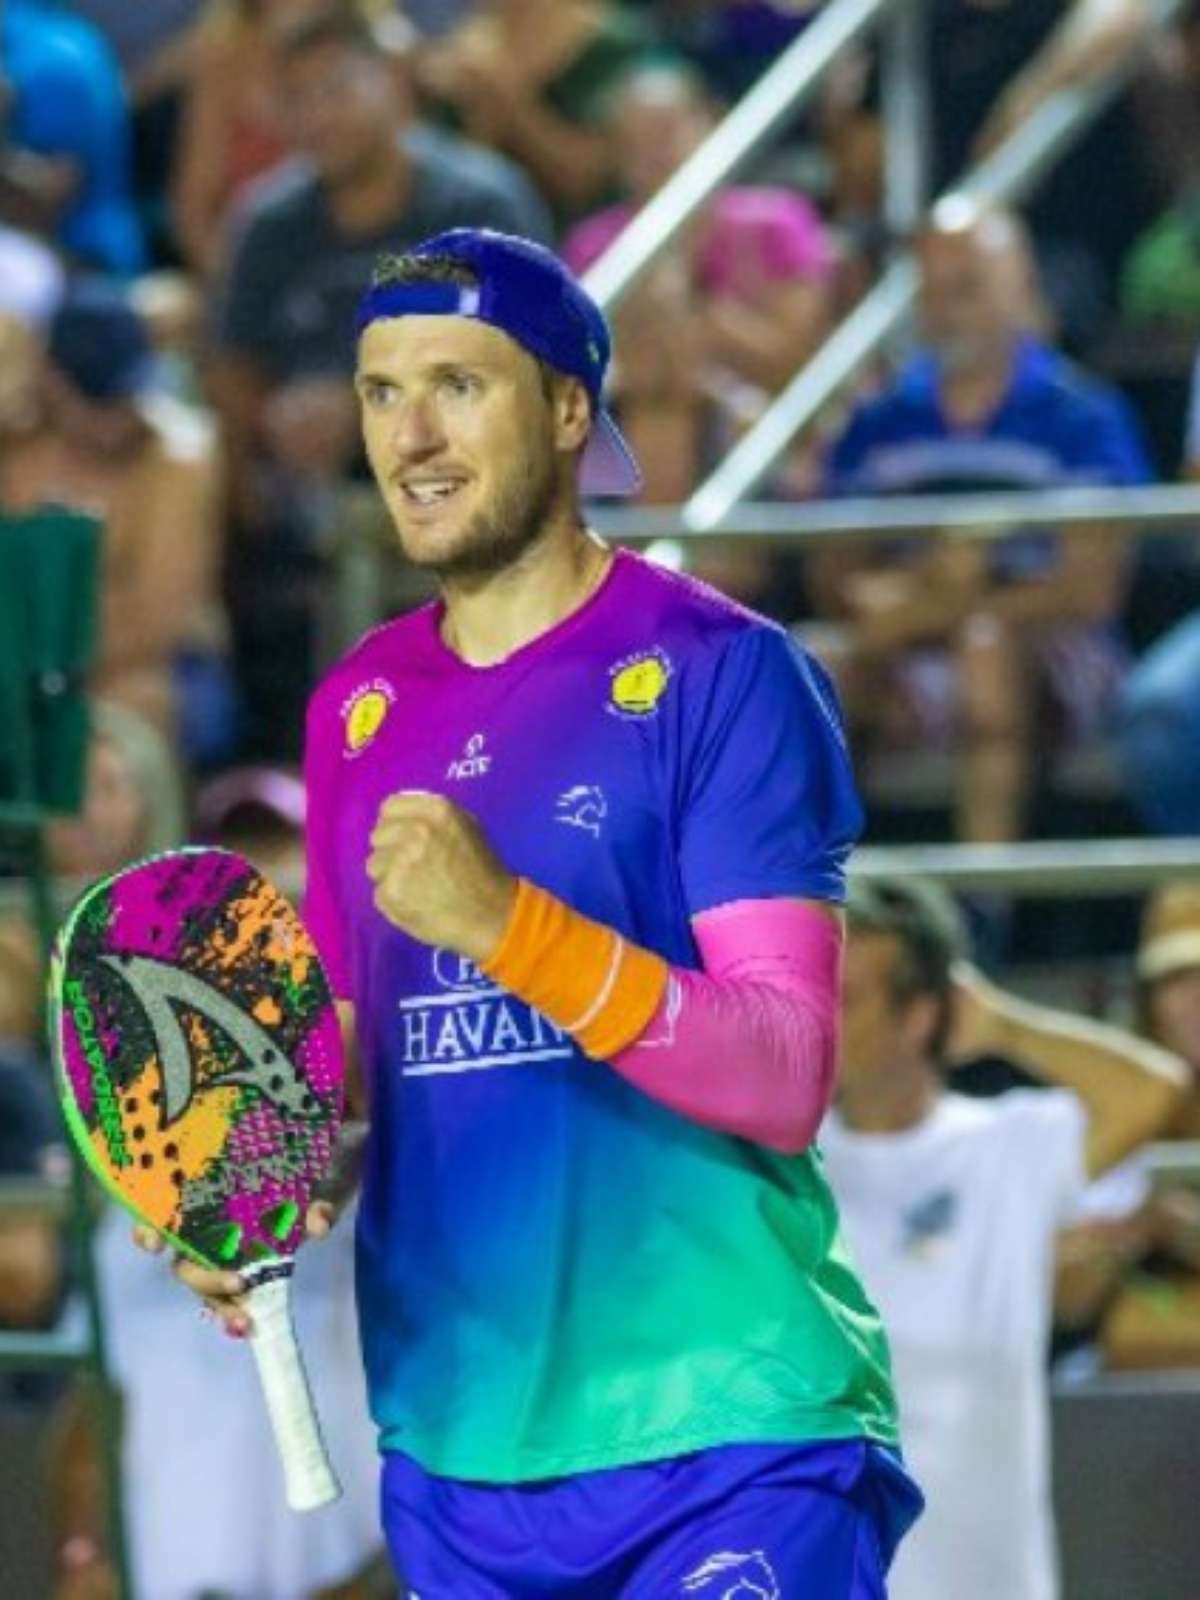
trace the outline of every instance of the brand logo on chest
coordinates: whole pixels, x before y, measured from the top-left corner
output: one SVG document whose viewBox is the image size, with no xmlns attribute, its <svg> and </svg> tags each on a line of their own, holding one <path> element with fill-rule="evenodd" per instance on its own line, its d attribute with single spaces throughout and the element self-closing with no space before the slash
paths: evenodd
<svg viewBox="0 0 1200 1600">
<path fill-rule="evenodd" d="M 484 752 L 485 736 L 481 733 L 476 733 L 467 740 L 462 756 L 451 762 L 447 768 L 446 777 L 452 780 L 461 780 L 479 777 L 487 774 L 492 764 L 492 756 Z"/>
<path fill-rule="evenodd" d="M 566 1033 L 490 981 L 474 963 L 452 951 L 438 948 L 432 955 L 433 992 L 406 997 L 399 1002 L 401 1069 L 405 1077 L 427 1077 L 460 1074 L 498 1068 L 571 1060 L 575 1049 Z"/>
</svg>

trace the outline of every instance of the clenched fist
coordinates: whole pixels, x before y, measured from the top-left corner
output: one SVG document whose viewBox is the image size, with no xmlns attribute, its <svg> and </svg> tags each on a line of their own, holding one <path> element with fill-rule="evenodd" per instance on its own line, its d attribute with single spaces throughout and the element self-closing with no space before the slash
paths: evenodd
<svg viewBox="0 0 1200 1600">
<path fill-rule="evenodd" d="M 396 926 L 427 945 L 451 948 L 480 965 L 500 944 L 516 895 L 516 879 L 496 856 L 475 818 L 442 796 L 420 791 L 402 791 L 383 800 L 371 838 L 367 872 L 375 887 L 374 901 L 381 914 Z"/>
</svg>

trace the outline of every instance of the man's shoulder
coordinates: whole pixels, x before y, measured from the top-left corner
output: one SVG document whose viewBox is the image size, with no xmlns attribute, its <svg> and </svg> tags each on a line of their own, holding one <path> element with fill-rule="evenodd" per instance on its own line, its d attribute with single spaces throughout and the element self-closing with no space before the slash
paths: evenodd
<svg viewBox="0 0 1200 1600">
<path fill-rule="evenodd" d="M 426 655 L 425 646 L 429 635 L 431 604 L 427 604 L 372 628 L 324 674 L 310 697 L 309 719 L 342 715 L 355 700 L 369 694 L 381 695 L 389 704 L 402 693 L 405 678 L 417 671 Z"/>
<path fill-rule="evenodd" d="M 634 604 L 640 629 L 655 629 L 717 662 L 737 642 L 770 639 L 786 642 L 789 636 L 778 624 L 695 577 L 625 551 L 617 558 L 627 563 L 629 587 L 636 595 Z"/>
<path fill-rule="evenodd" d="M 932 361 L 926 357 L 918 356 L 912 359 L 874 393 L 864 397 L 855 406 L 842 438 L 853 437 L 868 446 L 875 442 L 885 443 L 897 438 L 943 430 L 938 411 Z"/>
<path fill-rule="evenodd" d="M 289 236 L 307 229 L 320 204 L 320 186 L 318 176 L 310 163 L 299 156 L 289 159 L 248 183 L 239 198 L 233 213 L 233 230 L 241 240 L 251 239 L 256 243 L 278 237 Z"/>
<path fill-rule="evenodd" d="M 954 1094 L 947 1097 L 954 1107 L 958 1126 L 965 1133 L 1011 1147 L 1013 1163 L 1037 1165 L 1044 1155 L 1047 1144 L 1071 1144 L 1082 1136 L 1086 1116 L 1082 1102 L 1070 1090 L 1014 1088 L 994 1096 L 977 1097 Z"/>
<path fill-rule="evenodd" d="M 1090 417 L 1100 414 L 1111 415 L 1118 412 L 1124 415 L 1125 403 L 1119 389 L 1051 345 L 1036 345 L 1027 353 L 1024 378 L 1032 392 L 1042 395 L 1047 402 L 1058 410 Z"/>
</svg>

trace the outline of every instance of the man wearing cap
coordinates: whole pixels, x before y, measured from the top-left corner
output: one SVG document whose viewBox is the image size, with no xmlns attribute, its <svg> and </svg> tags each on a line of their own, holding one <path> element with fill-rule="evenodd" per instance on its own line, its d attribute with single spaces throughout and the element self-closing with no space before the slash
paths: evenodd
<svg viewBox="0 0 1200 1600">
<path fill-rule="evenodd" d="M 1200 1196 L 1190 1173 L 1155 1173 L 1148 1196 L 1139 1195 L 1142 1204 L 1099 1239 L 1105 1255 L 1093 1270 L 1094 1294 L 1101 1315 L 1100 1340 L 1106 1364 L 1115 1368 L 1195 1368 L 1200 1362 Z M 1200 1138 L 1200 880 L 1191 877 L 1162 886 L 1149 898 L 1144 912 L 1136 964 L 1138 1017 L 1144 1034 L 1176 1054 L 1190 1070 L 1186 1096 L 1162 1137 L 1184 1141 Z"/>
<path fill-rule="evenodd" d="M 102 518 L 104 530 L 98 659 L 91 686 L 97 694 L 140 713 L 167 734 L 185 734 L 187 748 L 201 754 L 205 738 L 221 739 L 187 714 L 193 702 L 219 705 L 229 693 L 222 666 L 223 621 L 216 589 L 221 545 L 220 480 L 215 439 L 204 415 L 163 394 L 147 329 L 123 287 L 101 278 L 77 278 L 69 284 L 48 325 L 36 423 L 9 439 L 0 470 L 0 509 L 19 512 L 48 503 L 75 505 Z M 192 694 L 206 684 L 211 695 Z"/>
<path fill-rule="evenodd" d="M 383 1517 L 394 1557 L 419 1600 L 654 1600 L 739 1594 L 877 1600 L 891 1554 L 921 1500 L 900 1463 L 885 1338 L 845 1256 L 813 1143 L 835 1072 L 844 862 L 861 822 L 835 705 L 823 673 L 780 629 L 698 584 L 606 546 L 585 527 L 580 494 L 632 490 L 638 473 L 601 400 L 610 336 L 599 310 L 551 253 L 508 235 L 456 229 L 383 263 L 360 308 L 357 384 L 368 456 L 407 558 L 437 575 L 440 599 L 369 634 L 317 688 L 308 716 L 308 918 L 356 1034 L 370 1124 L 358 1227 L 359 1301 L 369 1388 L 384 1455 Z M 246 1324 L 235 1277 L 178 1267 L 235 1328 Z"/>
</svg>

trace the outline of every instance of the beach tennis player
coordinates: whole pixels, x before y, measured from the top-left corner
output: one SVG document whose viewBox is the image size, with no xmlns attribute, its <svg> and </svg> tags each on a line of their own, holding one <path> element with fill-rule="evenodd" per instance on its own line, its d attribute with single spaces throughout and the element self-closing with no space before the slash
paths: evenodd
<svg viewBox="0 0 1200 1600">
<path fill-rule="evenodd" d="M 603 315 L 555 257 L 535 244 L 493 233 L 458 229 L 381 263 L 359 310 L 357 382 L 367 454 L 407 559 L 437 576 L 439 599 L 372 632 L 320 684 L 308 712 L 308 921 L 355 1032 L 369 1120 L 357 1229 L 360 1317 L 370 1396 L 382 1446 L 384 1532 L 414 1600 L 879 1599 L 895 1546 L 921 1502 L 901 1463 L 885 1336 L 845 1254 L 813 1139 L 831 1097 L 837 1046 L 844 865 L 861 821 L 836 707 L 823 671 L 776 625 L 587 531 L 582 497 L 636 490 L 637 470 L 600 398 L 611 346 Z M 230 1275 L 177 1267 L 232 1326 L 246 1319 Z"/>
</svg>

